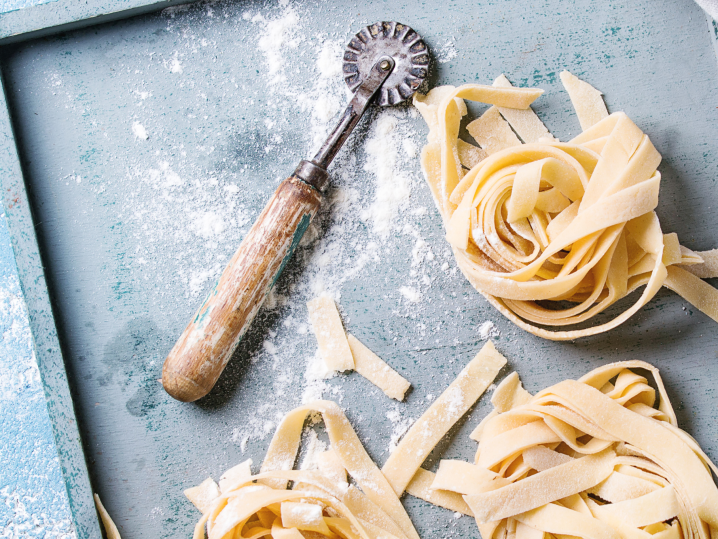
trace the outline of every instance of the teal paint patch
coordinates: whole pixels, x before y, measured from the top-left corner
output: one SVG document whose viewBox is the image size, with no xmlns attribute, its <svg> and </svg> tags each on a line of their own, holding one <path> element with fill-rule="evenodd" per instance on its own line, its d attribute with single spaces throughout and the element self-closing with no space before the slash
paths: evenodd
<svg viewBox="0 0 718 539">
<path fill-rule="evenodd" d="M 193 321 L 193 324 L 200 325 L 204 319 L 210 311 L 210 309 L 205 309 L 209 301 L 218 294 L 218 287 L 221 276 L 219 277 L 215 283 L 198 310 Z"/>
<path fill-rule="evenodd" d="M 45 397 L 46 411 L 52 425 L 52 434 L 57 449 L 58 463 L 64 478 L 67 499 L 77 539 L 101 539 L 102 535 L 99 526 L 79 430 L 61 351 L 38 244 L 34 231 L 35 227 L 24 183 L 24 177 L 17 152 L 6 99 L 6 87 L 4 81 L 0 76 L 0 139 L 6 143 L 0 146 L 0 177 L 2 181 L 4 206 L 19 278 L 28 314 L 28 324 L 33 336 L 32 343 Z"/>
<path fill-rule="evenodd" d="M 313 216 L 310 212 L 303 215 L 301 220 L 297 226 L 293 236 L 292 242 L 281 263 L 280 267 L 272 280 L 271 284 L 267 290 L 267 294 L 273 289 L 278 279 L 281 275 L 285 267 L 299 244 L 307 229 L 311 221 Z"/>
</svg>

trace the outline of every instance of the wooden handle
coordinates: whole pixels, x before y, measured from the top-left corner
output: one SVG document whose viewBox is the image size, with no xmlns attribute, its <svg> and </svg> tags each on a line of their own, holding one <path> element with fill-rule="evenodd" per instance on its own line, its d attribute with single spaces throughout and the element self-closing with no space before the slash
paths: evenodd
<svg viewBox="0 0 718 539">
<path fill-rule="evenodd" d="M 165 389 L 173 398 L 190 403 L 204 396 L 212 389 L 244 333 L 248 328 L 296 247 L 321 204 L 321 194 L 314 188 L 293 176 L 282 182 L 225 269 L 217 282 L 167 357 L 163 367 L 162 382 Z"/>
</svg>

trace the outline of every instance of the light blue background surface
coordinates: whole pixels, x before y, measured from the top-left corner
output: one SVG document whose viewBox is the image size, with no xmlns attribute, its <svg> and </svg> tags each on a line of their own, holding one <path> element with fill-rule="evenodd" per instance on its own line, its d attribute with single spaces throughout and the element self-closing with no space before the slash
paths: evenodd
<svg viewBox="0 0 718 539">
<path fill-rule="evenodd" d="M 5 13 L 21 9 L 56 1 L 57 0 L 0 0 L 0 13 Z"/>
<path fill-rule="evenodd" d="M 27 325 L 27 313 L 20 289 L 16 268 L 4 215 L 0 219 L 0 329 L 2 336 L 0 343 L 0 424 L 4 435 L 0 441 L 0 507 L 0 537 L 74 537 L 64 486 L 58 464 L 42 388 L 32 352 L 31 336 Z M 0 13 L 45 3 L 53 0 L 0 0 Z"/>
<path fill-rule="evenodd" d="M 69 539 L 74 537 L 63 479 L 59 467 L 44 395 L 33 352 L 26 307 L 22 295 L 4 213 L 0 217 L 0 330 L 2 337 L 0 341 L 0 431 L 0 440 L 0 538 L 36 537 Z"/>
<path fill-rule="evenodd" d="M 29 329 L 26 306 L 23 299 L 4 211 L 0 217 L 0 430 L 0 499 L 0 538 L 56 538 L 69 539 L 75 537 L 65 487 L 59 466 L 44 394 L 32 348 L 32 337 Z M 0 12 L 7 12 L 49 2 L 54 0 L 0 0 Z"/>
</svg>

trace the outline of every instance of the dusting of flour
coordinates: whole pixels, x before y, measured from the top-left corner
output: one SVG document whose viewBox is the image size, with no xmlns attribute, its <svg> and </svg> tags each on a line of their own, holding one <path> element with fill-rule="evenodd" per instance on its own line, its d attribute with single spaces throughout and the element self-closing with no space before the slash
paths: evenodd
<svg viewBox="0 0 718 539">
<path fill-rule="evenodd" d="M 500 336 L 500 332 L 496 326 L 494 325 L 492 321 L 488 320 L 480 325 L 478 329 L 480 340 L 486 340 Z"/>
<path fill-rule="evenodd" d="M 268 77 L 270 84 L 278 84 L 286 81 L 285 68 L 285 58 L 291 55 L 291 50 L 296 48 L 298 44 L 296 33 L 299 22 L 299 16 L 294 8 L 287 6 L 279 18 L 268 20 L 260 13 L 252 17 L 251 21 L 264 27 L 257 47 L 264 53 Z"/>
<path fill-rule="evenodd" d="M 399 121 L 397 115 L 394 111 L 387 110 L 382 112 L 375 121 L 370 136 L 365 145 L 367 157 L 364 170 L 375 178 L 375 190 L 374 199 L 370 207 L 363 213 L 362 217 L 371 222 L 375 233 L 385 240 L 392 231 L 392 225 L 399 211 L 404 210 L 408 207 L 409 199 L 411 192 L 410 179 L 402 168 L 401 151 L 408 157 L 415 156 L 415 147 L 411 141 L 405 144 L 401 137 L 399 130 Z"/>
<path fill-rule="evenodd" d="M 143 140 L 147 140 L 149 137 L 147 132 L 144 126 L 140 122 L 136 121 L 132 125 L 132 131 L 136 138 Z"/>
</svg>

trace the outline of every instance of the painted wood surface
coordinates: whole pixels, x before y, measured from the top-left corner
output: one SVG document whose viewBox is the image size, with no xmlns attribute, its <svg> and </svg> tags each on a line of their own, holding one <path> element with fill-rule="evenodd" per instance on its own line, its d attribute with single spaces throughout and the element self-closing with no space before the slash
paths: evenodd
<svg viewBox="0 0 718 539">
<path fill-rule="evenodd" d="M 177 0 L 87 0 L 80 2 L 73 0 L 29 0 L 25 2 L 17 2 L 17 7 L 0 9 L 0 44 L 26 41 L 29 38 L 37 38 L 77 29 L 165 9 L 169 7 L 188 3 L 194 0 Z"/>
<path fill-rule="evenodd" d="M 87 468 L 81 445 L 80 434 L 72 398 L 56 328 L 53 310 L 49 300 L 47 287 L 30 207 L 15 146 L 12 142 L 11 122 L 5 100 L 5 91 L 0 96 L 0 138 L 4 143 L 0 148 L 0 175 L 2 179 L 4 209 L 11 233 L 13 250 L 19 273 L 21 287 L 28 312 L 28 322 L 33 338 L 34 353 L 43 387 L 61 470 L 64 477 L 68 503 L 72 514 L 75 531 L 79 536 L 99 539 L 101 535 L 97 522 Z"/>
<path fill-rule="evenodd" d="M 197 515 L 180 491 L 250 456 L 259 463 L 279 417 L 306 397 L 324 395 L 341 403 L 377 463 L 385 462 L 392 435 L 421 413 L 482 345 L 478 327 L 487 320 L 497 325 L 496 342 L 532 392 L 612 360 L 639 357 L 661 367 L 682 424 L 715 460 L 718 456 L 715 397 L 718 336 L 714 323 L 668 292 L 662 293 L 628 324 L 609 334 L 572 343 L 549 343 L 522 333 L 500 318 L 458 274 L 414 153 L 426 131 L 408 107 L 372 113 L 353 136 L 332 170 L 334 177 L 327 204 L 213 393 L 190 406 L 170 399 L 158 383 L 163 359 L 274 189 L 300 159 L 309 155 L 331 122 L 325 113 L 345 102 L 339 74 L 333 82 L 321 60 L 366 22 L 397 19 L 413 25 L 436 54 L 432 83 L 488 82 L 503 71 L 515 85 L 537 85 L 547 90 L 536 111 L 563 141 L 579 130 L 557 76 L 564 67 L 603 90 L 610 111 L 624 110 L 648 133 L 665 158 L 659 215 L 665 231 L 675 231 L 686 245 L 699 250 L 716 247 L 718 73 L 713 34 L 702 12 L 691 1 L 645 0 L 623 5 L 526 0 L 509 3 L 409 2 L 275 4 L 256 2 L 200 4 L 2 49 L 2 71 L 34 221 L 8 212 L 17 253 L 37 238 L 48 285 L 57 327 L 92 482 L 126 537 L 189 535 Z M 322 381 L 311 368 L 317 345 L 307 328 L 306 299 L 327 290 L 340 302 L 346 328 L 414 384 L 405 404 L 395 404 L 355 374 Z M 478 536 L 474 523 L 408 497 L 405 504 L 423 537 Z M 484 401 L 431 457 L 472 458 L 475 447 L 467 435 L 487 409 Z M 40 261 L 18 257 L 24 291 L 39 283 Z M 381 205 L 388 184 L 396 206 Z M 396 211 L 387 230 L 385 209 Z M 31 320 L 41 311 L 28 300 Z M 283 58 L 272 44 L 284 39 Z"/>
<path fill-rule="evenodd" d="M 3 433 L 0 443 L 0 537 L 13 537 L 54 539 L 74 537 L 72 515 L 69 505 L 64 478 L 59 464 L 52 424 L 49 418 L 44 390 L 34 352 L 27 311 L 20 285 L 4 213 L 0 217 L 0 335 L 0 423 Z"/>
</svg>

